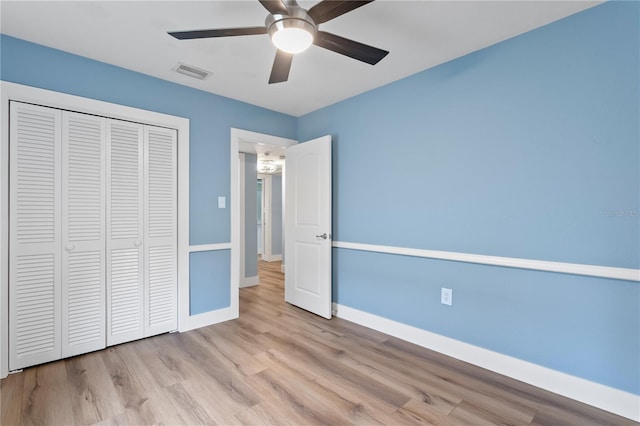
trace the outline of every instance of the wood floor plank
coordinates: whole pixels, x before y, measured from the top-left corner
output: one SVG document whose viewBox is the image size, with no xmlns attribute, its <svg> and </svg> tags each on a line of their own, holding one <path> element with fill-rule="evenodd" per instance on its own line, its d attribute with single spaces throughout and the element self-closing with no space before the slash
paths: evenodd
<svg viewBox="0 0 640 426">
<path fill-rule="evenodd" d="M 170 396 L 166 388 L 158 388 L 147 393 L 144 400 L 138 405 L 129 409 L 134 412 L 136 417 L 140 419 L 140 423 L 135 424 L 152 425 L 184 425 L 195 424 L 192 417 L 185 414 L 185 409 L 177 410 L 176 408 L 175 399 Z"/>
<path fill-rule="evenodd" d="M 213 351 L 209 351 L 201 336 L 193 332 L 188 333 L 183 333 L 174 335 L 184 350 L 186 355 L 194 364 L 198 366 L 202 373 L 201 378 L 203 374 L 216 382 L 236 403 L 249 407 L 259 403 L 260 399 L 256 393 L 246 383 L 243 379 L 244 375 L 235 368 L 222 358 L 218 357 Z"/>
<path fill-rule="evenodd" d="M 308 343 L 308 337 L 294 333 L 285 334 L 273 331 L 267 333 L 277 344 L 289 347 L 296 353 L 305 360 L 306 363 L 322 371 L 325 377 L 330 377 L 350 382 L 352 386 L 359 386 L 367 389 L 369 393 L 380 399 L 387 401 L 397 407 L 404 405 L 410 398 L 410 397 L 397 391 L 383 383 L 376 381 L 369 376 L 350 368 L 339 361 L 342 353 L 328 346 L 315 341 L 312 343 Z"/>
<path fill-rule="evenodd" d="M 304 424 L 348 424 L 349 417 L 348 412 L 357 405 L 349 401 L 344 401 L 337 397 L 329 390 L 320 386 L 312 380 L 287 380 L 290 370 L 285 367 L 277 366 L 270 366 L 269 368 L 253 376 L 248 377 L 249 383 L 263 395 L 286 410 L 293 410 L 305 420 Z"/>
<path fill-rule="evenodd" d="M 352 422 L 356 419 L 371 423 L 390 421 L 392 413 L 396 411 L 398 407 L 382 399 L 374 397 L 369 390 L 363 390 L 353 387 L 348 381 L 326 376 L 322 373 L 297 357 L 281 353 L 274 349 L 259 355 L 264 363 L 273 369 L 287 369 L 287 376 L 298 376 L 323 388 L 328 390 L 328 397 L 333 400 L 339 400 L 345 404 L 344 410 L 353 417 Z"/>
<path fill-rule="evenodd" d="M 128 365 L 122 354 L 122 349 L 118 350 L 119 347 L 111 347 L 101 352 L 105 366 L 108 372 L 121 404 L 126 409 L 138 409 L 148 399 L 148 395 L 157 389 L 157 385 L 147 387 L 149 381 L 144 372 L 137 369 L 135 365 Z"/>
<path fill-rule="evenodd" d="M 230 422 L 226 424 L 232 425 L 236 423 L 246 425 L 280 426 L 283 425 L 323 425 L 323 423 L 315 422 L 307 417 L 300 415 L 296 410 L 275 402 L 271 398 L 267 398 L 266 400 L 258 404 L 239 413 L 235 417 L 237 422 Z"/>
<path fill-rule="evenodd" d="M 198 334 L 205 340 L 208 349 L 215 352 L 218 357 L 228 361 L 229 365 L 233 365 L 238 371 L 245 375 L 251 375 L 259 372 L 267 368 L 259 362 L 256 358 L 249 353 L 245 352 L 240 346 L 234 344 L 233 340 L 222 338 L 218 332 L 211 327 L 204 327 L 194 331 Z"/>
<path fill-rule="evenodd" d="M 194 370 L 198 370 L 184 361 L 184 353 L 181 349 L 176 347 L 175 343 L 169 334 L 165 334 L 147 339 L 143 339 L 132 346 L 132 350 L 136 353 L 149 371 L 151 371 L 156 382 L 161 387 L 166 387 L 180 383 L 196 374 Z"/>
<path fill-rule="evenodd" d="M 403 394 L 445 414 L 450 413 L 463 399 L 448 387 L 448 382 L 444 381 L 445 387 L 440 384 L 431 377 L 425 376 L 422 368 L 415 368 L 417 364 L 404 364 L 395 357 L 389 357 L 377 352 L 378 344 L 365 339 L 351 337 L 342 339 L 324 342 L 324 344 L 331 346 L 337 351 L 341 351 L 340 361 L 363 374 L 371 377 Z"/>
<path fill-rule="evenodd" d="M 507 419 L 512 419 L 516 421 L 533 417 L 539 409 L 519 398 L 511 392 L 509 386 L 497 386 L 497 384 L 515 382 L 513 380 L 458 360 L 450 360 L 451 366 L 449 369 L 439 361 L 444 356 L 405 342 L 400 343 L 406 350 L 395 346 L 393 337 L 379 346 L 383 351 L 393 357 L 410 365 L 421 365 L 425 367 L 419 373 L 424 380 L 440 389 L 449 391 L 458 395 L 463 399 L 500 415 Z M 435 361 L 426 361 L 431 359 L 438 359 Z M 468 370 L 473 370 L 469 373 L 464 372 Z"/>
<path fill-rule="evenodd" d="M 24 375 L 24 381 L 21 418 L 21 424 L 28 425 L 66 425 L 75 423 L 70 401 L 69 385 L 67 381 L 64 362 L 53 362 L 25 370 Z"/>
<path fill-rule="evenodd" d="M 157 358 L 156 363 L 152 363 L 148 364 L 150 368 L 155 374 L 157 383 L 163 387 L 184 381 L 193 378 L 200 378 L 203 374 L 201 367 L 193 358 L 185 355 L 185 348 L 181 347 L 178 340 L 174 334 L 164 334 L 140 341 L 149 340 L 153 350 L 149 356 Z M 158 367 L 157 362 L 159 362 L 163 365 Z"/>
<path fill-rule="evenodd" d="M 522 413 L 519 419 L 507 418 L 503 415 L 497 413 L 489 408 L 478 405 L 465 401 L 458 405 L 448 417 L 456 424 L 496 425 L 498 426 L 521 425 L 529 425 L 534 417 Z"/>
<path fill-rule="evenodd" d="M 411 423 L 435 425 L 440 425 L 444 426 L 454 424 L 448 414 L 443 413 L 440 409 L 422 400 L 413 399 L 395 412 L 393 418 L 398 419 L 398 423 L 404 424 L 406 422 Z M 454 407 L 449 411 L 453 411 Z"/>
<path fill-rule="evenodd" d="M 223 425 L 237 424 L 238 420 L 235 416 L 240 413 L 255 406 L 256 404 L 252 405 L 240 402 L 228 394 L 226 390 L 218 385 L 214 380 L 190 379 L 181 383 L 183 387 L 207 414 L 213 423 Z"/>
<path fill-rule="evenodd" d="M 20 423 L 22 406 L 22 396 L 24 384 L 24 373 L 18 373 L 16 374 L 11 374 L 0 383 L 0 425 L 16 425 Z"/>
<path fill-rule="evenodd" d="M 254 333 L 254 329 L 246 326 L 245 323 L 238 321 L 227 322 L 216 325 L 215 329 L 220 339 L 227 339 L 247 353 L 253 356 L 268 349 L 268 348 L 261 345 L 256 337 L 258 334 Z"/>
<path fill-rule="evenodd" d="M 563 408 L 559 406 L 547 407 L 539 411 L 534 418 L 531 424 L 533 426 L 569 426 L 573 425 L 596 426 L 628 426 L 637 425 L 639 424 L 629 419 L 618 416 L 575 401 L 569 401 L 570 408 Z"/>
<path fill-rule="evenodd" d="M 174 408 L 181 418 L 185 419 L 186 424 L 201 424 L 205 425 L 214 423 L 212 419 L 209 415 L 208 411 L 196 400 L 194 395 L 187 391 L 181 383 L 178 383 L 170 386 L 164 389 L 168 400 L 170 401 Z"/>
<path fill-rule="evenodd" d="M 115 387 L 99 353 L 92 353 L 67 359 L 64 364 L 66 368 L 66 374 L 69 385 L 69 390 L 75 422 L 79 424 L 93 424 L 114 416 L 123 411 L 124 407 L 119 400 Z"/>
</svg>

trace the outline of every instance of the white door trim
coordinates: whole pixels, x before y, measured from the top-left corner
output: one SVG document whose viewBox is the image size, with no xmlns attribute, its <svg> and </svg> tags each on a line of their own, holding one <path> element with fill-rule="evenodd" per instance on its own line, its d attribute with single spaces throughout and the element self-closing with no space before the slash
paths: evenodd
<svg viewBox="0 0 640 426">
<path fill-rule="evenodd" d="M 263 202 L 262 219 L 262 232 L 263 238 L 262 242 L 263 246 L 262 255 L 262 260 L 269 262 L 276 260 L 281 260 L 282 256 L 278 255 L 274 256 L 272 253 L 273 244 L 272 239 L 272 229 L 273 225 L 272 208 L 273 204 L 272 195 L 273 197 L 272 188 L 272 175 L 266 174 L 259 174 L 258 177 L 263 180 L 262 193 Z"/>
<path fill-rule="evenodd" d="M 142 123 L 162 127 L 172 128 L 178 130 L 178 330 L 183 331 L 188 327 L 189 319 L 189 148 L 189 119 L 170 115 L 52 91 L 9 82 L 0 81 L 0 127 L 2 131 L 0 137 L 0 348 L 0 379 L 8 375 L 8 241 L 9 234 L 8 221 L 9 182 L 8 169 L 9 135 L 8 131 L 9 109 L 9 100 L 13 100 L 42 105 Z"/>
<path fill-rule="evenodd" d="M 276 146 L 285 148 L 297 144 L 296 140 L 234 128 L 230 129 L 230 181 L 231 185 L 230 192 L 231 252 L 231 268 L 230 272 L 231 282 L 231 302 L 230 311 L 231 318 L 237 318 L 239 315 L 239 291 L 241 276 L 241 256 L 240 237 L 241 233 L 240 200 L 240 160 L 239 156 L 241 145 L 247 144 Z"/>
</svg>

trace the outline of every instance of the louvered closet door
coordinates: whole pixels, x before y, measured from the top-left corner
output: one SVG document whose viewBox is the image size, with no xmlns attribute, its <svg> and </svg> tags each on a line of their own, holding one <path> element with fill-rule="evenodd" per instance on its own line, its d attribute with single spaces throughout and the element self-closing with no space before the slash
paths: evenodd
<svg viewBox="0 0 640 426">
<path fill-rule="evenodd" d="M 108 119 L 107 132 L 107 251 L 106 255 L 107 269 L 107 342 L 108 346 L 144 337 L 143 246 L 143 126 L 138 124 Z"/>
<path fill-rule="evenodd" d="M 177 139 L 176 130 L 146 126 L 144 142 L 145 150 L 145 250 L 145 335 L 149 336 L 177 329 L 177 174 L 176 149 Z"/>
<path fill-rule="evenodd" d="M 64 111 L 62 117 L 63 128 L 62 161 L 62 236 L 63 240 L 62 261 L 62 356 L 66 357 L 104 348 L 106 343 L 105 332 L 105 190 L 106 119 L 84 114 L 73 113 Z"/>
<path fill-rule="evenodd" d="M 10 251 L 9 270 L 10 330 L 9 343 L 10 347 L 9 366 L 12 370 L 57 359 L 61 356 L 60 334 L 61 272 L 61 230 L 60 179 L 61 175 L 60 140 L 61 113 L 57 110 L 15 102 L 10 103 Z"/>
</svg>

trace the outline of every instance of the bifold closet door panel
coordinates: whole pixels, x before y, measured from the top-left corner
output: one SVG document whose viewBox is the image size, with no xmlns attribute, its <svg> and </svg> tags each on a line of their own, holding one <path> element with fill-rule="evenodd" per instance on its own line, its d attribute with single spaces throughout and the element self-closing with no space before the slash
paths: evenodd
<svg viewBox="0 0 640 426">
<path fill-rule="evenodd" d="M 9 212 L 10 232 L 9 279 L 9 369 L 13 370 L 58 359 L 61 355 L 61 181 L 61 114 L 59 110 L 15 102 L 10 102 L 10 191 Z"/>
<path fill-rule="evenodd" d="M 143 125 L 110 119 L 107 122 L 107 241 L 106 248 L 107 312 L 107 345 L 110 346 L 144 337 L 143 230 Z"/>
<path fill-rule="evenodd" d="M 62 358 L 101 349 L 106 346 L 105 277 L 105 170 L 106 148 L 106 119 L 94 116 L 63 111 L 62 116 L 62 237 L 63 241 L 62 260 Z"/>
<path fill-rule="evenodd" d="M 145 337 L 177 329 L 177 132 L 172 129 L 144 126 L 144 145 L 145 159 L 144 163 L 145 187 L 145 284 Z"/>
</svg>

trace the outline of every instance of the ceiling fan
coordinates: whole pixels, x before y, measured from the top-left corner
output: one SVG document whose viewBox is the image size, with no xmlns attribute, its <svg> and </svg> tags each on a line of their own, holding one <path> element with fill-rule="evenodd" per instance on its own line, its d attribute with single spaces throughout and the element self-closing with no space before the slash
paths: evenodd
<svg viewBox="0 0 640 426">
<path fill-rule="evenodd" d="M 265 26 L 171 32 L 167 33 L 180 40 L 248 35 L 269 34 L 274 44 L 278 48 L 269 80 L 269 84 L 287 81 L 294 54 L 302 52 L 312 44 L 372 65 L 376 64 L 390 52 L 319 30 L 319 25 L 374 1 L 328 0 L 323 0 L 307 10 L 299 6 L 295 0 L 258 0 L 270 14 L 265 18 Z"/>
</svg>

